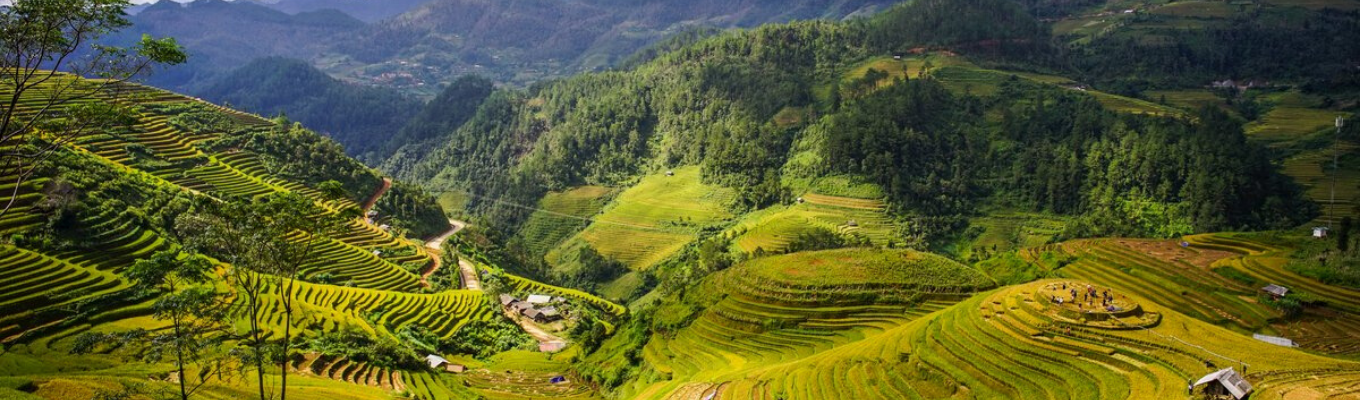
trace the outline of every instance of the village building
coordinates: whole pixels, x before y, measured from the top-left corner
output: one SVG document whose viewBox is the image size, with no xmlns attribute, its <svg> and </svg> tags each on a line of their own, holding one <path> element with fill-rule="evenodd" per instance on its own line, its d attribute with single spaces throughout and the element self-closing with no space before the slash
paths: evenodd
<svg viewBox="0 0 1360 400">
<path fill-rule="evenodd" d="M 518 299 L 508 294 L 499 294 L 499 300 L 502 306 L 508 306 L 514 303 L 518 302 Z"/>
<path fill-rule="evenodd" d="M 1317 239 L 1326 238 L 1328 233 L 1329 227 L 1314 227 L 1312 236 Z"/>
<path fill-rule="evenodd" d="M 547 304 L 552 302 L 552 298 L 547 295 L 531 295 L 526 298 L 526 302 L 532 304 Z"/>
<path fill-rule="evenodd" d="M 431 369 L 442 370 L 449 372 L 460 373 L 467 371 L 466 366 L 459 364 L 452 363 L 446 359 L 437 355 L 431 354 L 424 358 Z"/>
<path fill-rule="evenodd" d="M 1260 289 L 1269 294 L 1277 300 L 1284 297 L 1288 294 L 1289 290 L 1288 288 L 1275 284 L 1270 284 Z"/>
<path fill-rule="evenodd" d="M 539 318 L 536 319 L 537 322 L 552 322 L 563 319 L 560 313 L 555 307 L 549 306 L 538 310 L 539 312 Z"/>
<path fill-rule="evenodd" d="M 1194 383 L 1191 388 L 1196 388 L 1200 386 L 1205 386 L 1203 393 L 1210 396 L 1230 396 L 1235 399 L 1242 399 L 1251 393 L 1253 389 L 1252 385 L 1233 369 L 1231 367 L 1208 374 Z"/>
</svg>

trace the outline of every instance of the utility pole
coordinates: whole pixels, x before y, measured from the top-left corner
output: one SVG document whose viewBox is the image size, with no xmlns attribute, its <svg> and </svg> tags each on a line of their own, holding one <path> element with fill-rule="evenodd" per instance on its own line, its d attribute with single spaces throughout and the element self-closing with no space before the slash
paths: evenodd
<svg viewBox="0 0 1360 400">
<path fill-rule="evenodd" d="M 1333 220 L 1333 209 L 1335 206 L 1337 176 L 1339 172 L 1339 141 L 1341 137 L 1341 132 L 1344 122 L 1344 118 L 1340 116 L 1335 118 L 1336 134 L 1334 138 L 1333 155 L 1333 166 L 1331 188 L 1331 198 L 1328 205 L 1327 219 L 1329 231 Z"/>
</svg>

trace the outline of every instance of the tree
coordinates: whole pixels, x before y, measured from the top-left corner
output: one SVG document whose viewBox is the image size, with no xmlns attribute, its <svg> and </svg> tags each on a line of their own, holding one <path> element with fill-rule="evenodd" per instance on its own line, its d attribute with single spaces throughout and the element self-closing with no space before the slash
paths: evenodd
<svg viewBox="0 0 1360 400">
<path fill-rule="evenodd" d="M 1336 234 L 1337 248 L 1340 252 L 1344 253 L 1348 251 L 1349 247 L 1349 238 L 1351 231 L 1353 228 L 1353 219 L 1349 216 L 1341 218 L 1338 229 Z"/>
<path fill-rule="evenodd" d="M 313 200 L 295 193 L 283 193 L 268 196 L 255 203 L 247 217 L 258 224 L 258 230 L 263 233 L 252 256 L 247 261 L 247 265 L 256 272 L 275 276 L 278 280 L 280 304 L 284 315 L 282 352 L 279 356 L 281 385 L 280 390 L 280 400 L 286 400 L 287 388 L 287 363 L 292 339 L 291 330 L 295 309 L 294 294 L 297 279 L 306 263 L 316 258 L 320 245 L 332 240 L 331 236 L 339 232 L 347 221 L 358 214 L 351 208 L 339 213 L 330 213 L 320 208 Z M 343 197 L 342 192 L 334 198 Z"/>
<path fill-rule="evenodd" d="M 95 44 L 100 38 L 130 25 L 123 10 L 131 4 L 126 0 L 17 0 L 6 6 L 0 6 L 0 102 L 5 103 L 0 109 L 0 174 L 13 182 L 0 214 L 7 212 L 14 204 L 22 184 L 53 151 L 86 133 L 129 123 L 127 113 L 111 101 L 86 102 L 95 98 L 115 99 L 126 94 L 119 91 L 122 84 L 147 71 L 154 65 L 171 65 L 183 63 L 187 56 L 172 38 L 156 39 L 146 35 L 132 49 Z M 100 79 L 94 81 L 69 79 L 67 74 Z"/>
<path fill-rule="evenodd" d="M 236 306 L 244 307 L 248 330 L 243 335 L 243 344 L 249 348 L 245 353 L 234 352 L 244 365 L 255 366 L 258 380 L 258 393 L 261 400 L 267 400 L 264 383 L 266 351 L 262 328 L 263 306 L 262 302 L 267 286 L 266 277 L 248 267 L 257 243 L 261 241 L 264 233 L 258 230 L 256 222 L 250 219 L 249 203 L 232 201 L 209 204 L 198 212 L 182 215 L 176 219 L 176 229 L 188 238 L 187 244 L 191 249 L 215 256 L 230 266 L 225 275 L 234 292 Z"/>
<path fill-rule="evenodd" d="M 160 297 L 152 305 L 154 319 L 170 322 L 170 330 L 149 331 L 144 329 L 106 333 L 88 333 L 78 338 L 72 353 L 84 353 L 92 351 L 101 344 L 111 344 L 117 347 L 139 345 L 138 357 L 147 362 L 158 362 L 166 358 L 173 359 L 179 379 L 179 399 L 186 400 L 206 382 L 207 373 L 210 369 L 200 356 L 223 339 L 221 322 L 225 316 L 223 297 L 210 283 L 213 265 L 206 257 L 186 251 L 177 245 L 155 253 L 151 257 L 136 261 L 125 273 L 133 281 L 135 290 L 159 293 Z M 205 365 L 196 384 L 190 387 L 187 366 L 193 362 Z"/>
<path fill-rule="evenodd" d="M 294 193 L 278 193 L 262 197 L 250 202 L 236 201 L 217 204 L 212 211 L 188 216 L 179 223 L 179 229 L 190 234 L 197 246 L 229 263 L 231 267 L 227 275 L 238 295 L 238 303 L 244 307 L 249 329 L 247 333 L 249 351 L 242 360 L 254 366 L 259 383 L 259 395 L 262 400 L 269 398 L 264 387 L 266 360 L 277 360 L 281 367 L 280 400 L 287 399 L 287 363 L 292 341 L 291 327 L 296 308 L 293 295 L 304 266 L 316 257 L 321 245 L 331 240 L 331 236 L 340 230 L 349 219 L 358 217 L 354 208 L 333 212 L 322 209 L 313 199 Z M 272 289 L 277 289 L 280 308 L 284 315 L 281 349 L 273 350 L 265 341 L 263 299 Z"/>
</svg>

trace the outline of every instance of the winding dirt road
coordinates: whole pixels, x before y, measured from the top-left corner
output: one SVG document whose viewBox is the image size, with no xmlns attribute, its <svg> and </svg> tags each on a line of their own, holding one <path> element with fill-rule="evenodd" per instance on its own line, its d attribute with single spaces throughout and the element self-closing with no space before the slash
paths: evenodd
<svg viewBox="0 0 1360 400">
<path fill-rule="evenodd" d="M 434 261 L 432 268 L 422 274 L 422 281 L 424 281 L 442 266 L 442 257 L 439 256 L 442 252 L 442 244 L 451 236 L 467 226 L 466 222 L 450 219 L 449 220 L 451 227 L 448 231 L 433 238 L 426 242 L 427 249 L 431 251 Z M 481 290 L 479 279 L 475 267 L 468 261 L 460 257 L 459 261 L 460 273 L 462 280 L 465 284 L 465 289 L 472 290 Z"/>
<path fill-rule="evenodd" d="M 382 185 L 362 206 L 362 210 L 366 213 L 373 208 L 376 203 L 392 186 L 392 181 L 388 178 L 383 178 Z"/>
</svg>

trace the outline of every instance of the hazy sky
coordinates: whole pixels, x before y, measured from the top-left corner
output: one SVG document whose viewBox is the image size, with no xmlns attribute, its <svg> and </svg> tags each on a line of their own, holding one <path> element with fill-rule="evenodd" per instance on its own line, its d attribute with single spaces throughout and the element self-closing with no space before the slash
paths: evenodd
<svg viewBox="0 0 1360 400">
<path fill-rule="evenodd" d="M 134 4 L 139 4 L 154 3 L 159 0 L 129 0 Z M 0 0 L 0 5 L 8 5 L 12 3 L 12 0 Z M 193 0 L 172 0 L 177 1 L 182 3 L 191 1 Z"/>
</svg>

